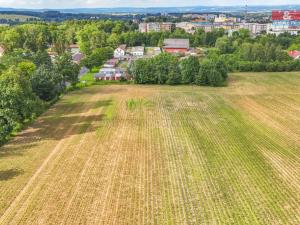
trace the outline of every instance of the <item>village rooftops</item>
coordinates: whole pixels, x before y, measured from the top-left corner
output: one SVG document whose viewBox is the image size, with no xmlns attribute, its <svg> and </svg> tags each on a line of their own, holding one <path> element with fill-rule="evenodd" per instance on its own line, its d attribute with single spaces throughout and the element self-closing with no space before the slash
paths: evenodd
<svg viewBox="0 0 300 225">
<path fill-rule="evenodd" d="M 171 48 L 182 49 L 180 48 L 185 49 L 189 49 L 190 45 L 189 43 L 189 39 L 165 39 L 164 42 L 164 48 Z"/>
</svg>

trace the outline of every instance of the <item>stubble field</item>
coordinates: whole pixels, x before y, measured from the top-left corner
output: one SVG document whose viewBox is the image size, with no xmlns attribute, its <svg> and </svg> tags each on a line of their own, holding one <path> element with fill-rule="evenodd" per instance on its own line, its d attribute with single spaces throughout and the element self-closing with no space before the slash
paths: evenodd
<svg viewBox="0 0 300 225">
<path fill-rule="evenodd" d="M 94 86 L 68 94 L 28 128 L 7 144 L 0 148 L 0 224 L 183 224 L 300 224 L 300 73 L 243 73 L 231 75 L 230 86 L 222 88 L 207 88 L 191 86 L 144 86 L 126 85 Z"/>
</svg>

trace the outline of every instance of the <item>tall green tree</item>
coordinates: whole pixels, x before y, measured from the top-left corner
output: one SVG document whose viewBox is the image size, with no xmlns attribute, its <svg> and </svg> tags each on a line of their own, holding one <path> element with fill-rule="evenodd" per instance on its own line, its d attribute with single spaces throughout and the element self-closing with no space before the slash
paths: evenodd
<svg viewBox="0 0 300 225">
<path fill-rule="evenodd" d="M 180 67 L 182 78 L 182 83 L 186 84 L 190 84 L 195 82 L 195 78 L 199 72 L 200 65 L 199 60 L 197 57 L 194 57 L 192 56 L 185 59 L 180 62 Z"/>
</svg>

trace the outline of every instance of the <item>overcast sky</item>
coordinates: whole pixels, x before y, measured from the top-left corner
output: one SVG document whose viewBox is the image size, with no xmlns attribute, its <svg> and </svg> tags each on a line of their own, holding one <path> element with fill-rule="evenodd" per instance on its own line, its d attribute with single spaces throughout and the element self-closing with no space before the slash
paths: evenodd
<svg viewBox="0 0 300 225">
<path fill-rule="evenodd" d="M 141 7 L 180 6 L 207 5 L 211 6 L 236 5 L 245 5 L 246 0 L 0 0 L 0 7 L 26 8 L 82 8 L 97 7 L 101 8 L 112 7 Z M 267 5 L 273 5 L 296 4 L 300 4 L 300 0 L 248 0 L 248 5 L 260 5 L 262 4 Z"/>
</svg>

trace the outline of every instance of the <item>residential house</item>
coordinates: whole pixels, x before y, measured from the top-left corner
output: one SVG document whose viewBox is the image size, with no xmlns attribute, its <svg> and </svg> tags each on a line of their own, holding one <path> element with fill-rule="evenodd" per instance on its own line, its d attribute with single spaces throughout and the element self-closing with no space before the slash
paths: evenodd
<svg viewBox="0 0 300 225">
<path fill-rule="evenodd" d="M 124 69 L 120 68 L 104 68 L 100 69 L 99 73 L 95 74 L 94 76 L 95 80 L 119 80 L 123 77 L 126 78 L 126 73 Z"/>
<path fill-rule="evenodd" d="M 165 52 L 172 53 L 179 53 L 186 54 L 188 51 L 190 47 L 189 39 L 165 39 L 164 41 L 163 48 Z"/>
<path fill-rule="evenodd" d="M 107 60 L 104 64 L 103 67 L 106 68 L 115 68 L 119 61 L 119 60 L 114 58 L 114 59 Z"/>
<path fill-rule="evenodd" d="M 143 33 L 147 33 L 147 23 L 140 23 L 139 26 L 139 32 Z"/>
<path fill-rule="evenodd" d="M 143 57 L 144 55 L 145 48 L 142 46 L 135 46 L 137 47 L 132 47 L 130 51 L 130 54 L 135 57 Z"/>
<path fill-rule="evenodd" d="M 294 51 L 290 51 L 289 50 L 288 55 L 296 60 L 299 60 L 300 58 L 300 51 L 296 50 L 292 50 Z"/>
<path fill-rule="evenodd" d="M 161 31 L 172 32 L 174 29 L 175 28 L 175 24 L 174 23 L 170 23 L 164 22 L 166 23 L 161 23 L 160 25 L 160 29 Z"/>
<path fill-rule="evenodd" d="M 70 50 L 72 55 L 74 55 L 81 52 L 80 51 L 79 45 L 75 44 L 71 44 L 69 47 Z"/>
<path fill-rule="evenodd" d="M 125 57 L 126 51 L 126 45 L 121 45 L 116 49 L 114 51 L 114 58 L 121 59 L 123 59 Z"/>
<path fill-rule="evenodd" d="M 214 22 L 217 23 L 227 23 L 229 22 L 236 23 L 236 21 L 237 21 L 235 17 L 228 17 L 224 14 L 220 14 L 219 16 L 214 18 Z"/>
<path fill-rule="evenodd" d="M 74 63 L 79 64 L 80 64 L 81 60 L 84 58 L 84 54 L 80 53 L 75 53 L 77 54 L 72 55 L 72 59 Z"/>
</svg>

